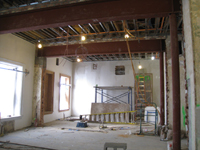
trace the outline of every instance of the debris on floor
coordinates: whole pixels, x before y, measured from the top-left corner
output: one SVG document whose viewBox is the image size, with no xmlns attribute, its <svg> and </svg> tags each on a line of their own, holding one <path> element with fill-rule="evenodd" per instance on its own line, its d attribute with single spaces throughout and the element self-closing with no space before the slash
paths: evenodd
<svg viewBox="0 0 200 150">
<path fill-rule="evenodd" d="M 67 129 L 70 131 L 80 131 L 77 129 Z"/>
<path fill-rule="evenodd" d="M 122 142 L 126 142 L 130 147 L 134 147 L 136 149 L 145 149 L 145 145 L 148 145 L 148 150 L 166 149 L 167 145 L 165 142 L 160 141 L 160 138 L 156 136 L 150 137 L 152 138 L 147 138 L 143 135 L 134 135 L 135 132 L 141 128 L 137 125 L 117 124 L 109 124 L 111 123 L 104 124 L 108 128 L 99 129 L 99 123 L 88 123 L 88 128 L 77 128 L 76 126 L 77 122 L 67 121 L 60 120 L 60 121 L 57 120 L 52 122 L 46 123 L 44 127 L 30 127 L 28 131 L 26 132 L 23 131 L 27 128 L 7 134 L 0 138 L 0 144 L 3 140 L 11 143 L 15 143 L 22 144 L 23 150 L 47 150 L 50 148 L 61 150 L 67 149 L 68 150 L 96 150 L 102 149 L 102 144 L 108 141 L 121 143 Z M 3 146 L 13 149 L 22 150 L 17 144 L 17 148 L 12 145 L 8 145 L 8 143 Z M 154 128 L 153 124 L 152 126 L 146 126 L 142 129 L 148 129 L 148 131 Z M 139 144 L 141 140 L 146 142 L 144 144 Z M 24 147 L 27 145 L 35 146 L 37 147 Z M 77 144 L 77 141 L 80 141 L 81 144 Z M 187 140 L 184 140 L 183 144 L 187 142 Z M 0 148 L 1 150 L 6 149 L 4 148 Z M 94 142 L 96 144 L 90 144 Z"/>
<path fill-rule="evenodd" d="M 76 127 L 80 127 L 84 128 L 88 127 L 87 122 L 80 122 L 82 121 L 78 122 L 77 123 Z"/>
<path fill-rule="evenodd" d="M 124 134 L 120 134 L 117 136 L 126 138 L 130 137 L 130 135 Z"/>
</svg>

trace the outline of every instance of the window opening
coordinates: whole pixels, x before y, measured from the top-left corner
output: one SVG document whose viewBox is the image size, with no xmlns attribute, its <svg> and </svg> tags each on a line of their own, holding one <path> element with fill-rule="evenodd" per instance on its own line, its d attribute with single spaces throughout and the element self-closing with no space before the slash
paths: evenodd
<svg viewBox="0 0 200 150">
<path fill-rule="evenodd" d="M 23 70 L 23 66 L 17 65 L 15 64 L 2 61 L 0 61 L 0 103 L 0 109 L 1 117 L 4 118 L 20 116 L 21 114 L 21 100 L 22 88 Z"/>
<path fill-rule="evenodd" d="M 60 74 L 60 92 L 59 107 L 59 111 L 65 111 L 70 109 L 70 91 L 71 77 L 69 76 Z"/>
<path fill-rule="evenodd" d="M 44 89 L 45 87 L 44 94 L 44 112 L 45 114 L 49 114 L 53 112 L 53 106 L 54 90 L 54 72 L 46 70 L 45 78 L 44 83 Z"/>
</svg>

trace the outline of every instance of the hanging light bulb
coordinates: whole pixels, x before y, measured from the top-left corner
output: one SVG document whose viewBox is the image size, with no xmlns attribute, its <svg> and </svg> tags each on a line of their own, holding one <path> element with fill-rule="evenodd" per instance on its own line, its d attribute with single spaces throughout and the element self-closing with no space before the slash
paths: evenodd
<svg viewBox="0 0 200 150">
<path fill-rule="evenodd" d="M 86 37 L 85 36 L 81 36 L 81 41 L 85 41 Z"/>
<path fill-rule="evenodd" d="M 154 60 L 156 58 L 153 56 L 152 55 L 151 60 Z"/>
<path fill-rule="evenodd" d="M 77 62 L 81 62 L 81 60 L 78 56 L 77 58 Z"/>
<path fill-rule="evenodd" d="M 42 44 L 40 42 L 38 45 L 39 50 L 40 49 L 42 48 Z"/>
<path fill-rule="evenodd" d="M 142 65 L 140 64 L 140 60 L 139 62 L 138 69 L 142 69 Z"/>
<path fill-rule="evenodd" d="M 129 35 L 127 34 L 126 33 L 124 37 L 126 38 L 129 38 Z"/>
<path fill-rule="evenodd" d="M 40 50 L 42 47 L 42 43 L 41 45 L 40 40 L 38 40 L 38 42 L 37 46 Z"/>
</svg>

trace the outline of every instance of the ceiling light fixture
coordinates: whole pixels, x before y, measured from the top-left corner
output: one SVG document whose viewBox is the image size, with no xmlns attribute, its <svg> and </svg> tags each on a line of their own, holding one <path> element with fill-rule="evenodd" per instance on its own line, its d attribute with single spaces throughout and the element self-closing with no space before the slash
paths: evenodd
<svg viewBox="0 0 200 150">
<path fill-rule="evenodd" d="M 126 38 L 129 38 L 129 35 L 127 34 L 126 33 L 124 37 Z"/>
<path fill-rule="evenodd" d="M 40 49 L 42 48 L 42 44 L 40 42 L 38 45 L 39 50 Z"/>
<path fill-rule="evenodd" d="M 138 69 L 142 69 L 142 65 L 140 64 L 140 60 L 139 62 Z"/>
<path fill-rule="evenodd" d="M 139 64 L 138 69 L 142 69 L 142 66 L 140 65 Z"/>
<path fill-rule="evenodd" d="M 40 49 L 43 47 L 41 43 L 40 44 L 40 40 L 38 40 L 37 48 L 38 47 Z"/>
<path fill-rule="evenodd" d="M 81 62 L 81 60 L 78 56 L 77 58 L 77 62 Z"/>
<path fill-rule="evenodd" d="M 86 37 L 85 36 L 81 36 L 81 41 L 85 41 L 86 39 Z"/>
</svg>

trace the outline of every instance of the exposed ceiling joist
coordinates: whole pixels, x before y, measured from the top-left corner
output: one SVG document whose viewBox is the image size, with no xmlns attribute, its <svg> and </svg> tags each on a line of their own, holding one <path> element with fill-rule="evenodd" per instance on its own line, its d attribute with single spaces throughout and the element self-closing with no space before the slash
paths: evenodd
<svg viewBox="0 0 200 150">
<path fill-rule="evenodd" d="M 150 4 L 148 0 L 111 0 L 107 1 L 103 0 L 98 0 L 96 1 L 92 1 L 74 4 L 70 4 L 61 6 L 57 6 L 48 8 L 43 8 L 35 10 L 18 13 L 14 14 L 4 15 L 0 16 L 1 23 L 0 26 L 0 34 L 5 33 L 10 33 L 26 31 L 40 29 L 59 27 L 78 24 L 96 23 L 101 22 L 122 20 L 131 19 L 149 18 L 166 16 L 173 11 L 176 12 L 180 11 L 178 0 L 171 1 L 151 0 Z M 174 8 L 172 7 L 174 4 Z"/>
</svg>

